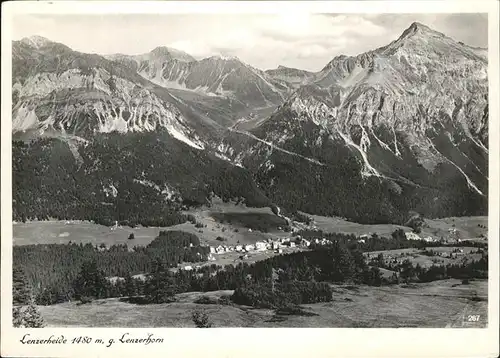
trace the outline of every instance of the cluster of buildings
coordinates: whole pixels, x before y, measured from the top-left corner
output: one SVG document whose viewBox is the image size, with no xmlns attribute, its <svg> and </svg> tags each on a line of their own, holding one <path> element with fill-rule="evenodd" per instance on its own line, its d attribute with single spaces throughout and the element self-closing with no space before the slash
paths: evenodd
<svg viewBox="0 0 500 358">
<path fill-rule="evenodd" d="M 421 237 L 417 234 L 413 232 L 407 232 L 405 233 L 407 240 L 421 240 L 427 242 L 436 242 L 440 240 L 434 238 L 430 236 L 426 237 Z"/>
<path fill-rule="evenodd" d="M 315 244 L 322 245 L 327 245 L 332 243 L 332 241 L 328 239 L 324 238 L 315 238 L 314 241 Z"/>
<path fill-rule="evenodd" d="M 452 252 L 437 252 L 437 256 L 445 258 L 455 259 L 459 257 L 464 255 L 464 250 L 462 249 L 456 249 Z"/>
<path fill-rule="evenodd" d="M 253 251 L 261 251 L 272 250 L 277 253 L 281 253 L 284 248 L 292 248 L 297 246 L 306 247 L 310 246 L 311 242 L 302 238 L 299 236 L 293 239 L 289 238 L 268 239 L 264 241 L 258 241 L 254 244 L 239 244 L 234 246 L 230 245 L 220 245 L 216 247 L 210 245 L 210 254 L 221 254 L 230 252 L 234 252 L 245 253 Z"/>
</svg>

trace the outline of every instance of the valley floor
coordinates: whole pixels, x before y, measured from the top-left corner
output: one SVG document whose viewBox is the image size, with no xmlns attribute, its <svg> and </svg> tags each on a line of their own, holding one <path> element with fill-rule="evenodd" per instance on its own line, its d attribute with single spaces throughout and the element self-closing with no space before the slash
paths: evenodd
<svg viewBox="0 0 500 358">
<path fill-rule="evenodd" d="M 148 244 L 158 235 L 160 230 L 178 230 L 192 233 L 198 236 L 202 244 L 215 245 L 222 244 L 215 239 L 220 236 L 226 238 L 226 245 L 250 244 L 270 238 L 291 236 L 278 229 L 279 224 L 272 221 L 274 216 L 270 208 L 249 208 L 243 205 L 219 202 L 210 207 L 187 212 L 196 217 L 197 221 L 207 227 L 197 228 L 189 222 L 182 224 L 164 228 L 152 227 L 119 227 L 115 229 L 84 221 L 38 221 L 23 223 L 15 223 L 13 227 L 13 245 L 43 244 L 64 244 L 70 241 L 84 244 L 89 242 L 94 245 L 103 243 L 109 246 L 116 244 L 126 244 L 130 246 L 144 246 Z M 486 216 L 434 219 L 425 219 L 426 225 L 420 235 L 422 237 L 431 236 L 437 238 L 459 237 L 463 240 L 475 240 L 486 241 L 488 220 Z M 375 233 L 381 236 L 390 237 L 393 231 L 401 227 L 406 232 L 413 230 L 408 227 L 390 224 L 367 225 L 348 221 L 340 218 L 309 215 L 314 221 L 314 227 L 327 233 L 342 233 L 360 235 L 370 235 Z M 227 222 L 221 223 L 220 218 L 224 215 L 239 216 L 250 215 L 256 216 L 259 222 L 267 221 L 269 227 L 267 234 L 256 230 L 251 231 L 241 222 Z M 127 239 L 132 232 L 136 238 L 132 241 Z"/>
<path fill-rule="evenodd" d="M 214 304 L 197 304 L 193 302 L 200 296 L 218 297 L 232 293 L 232 291 L 194 292 L 179 294 L 175 303 L 152 305 L 139 305 L 123 302 L 118 298 L 99 300 L 83 305 L 72 302 L 38 307 L 48 327 L 195 327 L 190 317 L 194 309 L 204 309 L 215 327 L 335 327 L 339 328 L 364 327 L 464 327 L 478 328 L 487 326 L 488 305 L 487 300 L 488 280 L 475 280 L 464 286 L 459 280 L 450 279 L 428 283 L 381 287 L 332 285 L 334 292 L 332 302 L 303 305 L 306 311 L 318 314 L 314 316 L 277 316 L 273 310 L 265 309 L 255 309 L 244 306 L 229 306 Z M 468 322 L 468 315 L 480 315 L 479 322 Z"/>
</svg>

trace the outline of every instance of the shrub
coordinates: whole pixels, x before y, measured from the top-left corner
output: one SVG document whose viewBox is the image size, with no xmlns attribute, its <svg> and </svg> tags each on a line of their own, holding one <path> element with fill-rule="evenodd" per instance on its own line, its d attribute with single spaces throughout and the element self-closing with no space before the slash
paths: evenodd
<svg viewBox="0 0 500 358">
<path fill-rule="evenodd" d="M 224 295 L 220 297 L 218 301 L 218 304 L 223 305 L 231 305 L 232 303 L 231 299 L 231 295 Z"/>
<path fill-rule="evenodd" d="M 81 304 L 87 304 L 92 302 L 93 301 L 92 297 L 86 296 L 81 296 L 80 299 Z"/>
<path fill-rule="evenodd" d="M 30 328 L 43 328 L 45 325 L 43 319 L 38 310 L 36 306 L 31 301 L 28 306 L 24 307 L 13 307 L 13 327 Z"/>
<path fill-rule="evenodd" d="M 220 241 L 224 242 L 222 241 L 226 241 L 228 240 L 220 236 L 219 235 L 216 239 L 216 240 Z"/>
<path fill-rule="evenodd" d="M 217 304 L 218 302 L 219 301 L 215 299 L 207 296 L 202 296 L 200 297 L 194 301 L 194 303 L 199 304 Z"/>
<path fill-rule="evenodd" d="M 285 282 L 281 284 L 277 284 L 273 287 L 263 284 L 244 287 L 238 287 L 231 298 L 234 303 L 261 308 L 279 308 L 302 304 L 321 302 L 328 302 L 332 300 L 332 292 L 330 286 L 324 282 L 304 281 L 298 281 L 294 280 Z"/>
<path fill-rule="evenodd" d="M 131 233 L 128 238 L 128 240 L 134 240 L 135 238 L 134 233 Z"/>
<path fill-rule="evenodd" d="M 311 312 L 305 311 L 302 307 L 294 305 L 291 305 L 282 307 L 276 309 L 275 313 L 278 315 L 287 315 L 306 316 L 318 316 L 318 314 Z"/>
<path fill-rule="evenodd" d="M 208 316 L 205 312 L 196 310 L 192 314 L 192 319 L 197 328 L 211 328 L 213 324 L 209 321 L 209 317 Z"/>
</svg>

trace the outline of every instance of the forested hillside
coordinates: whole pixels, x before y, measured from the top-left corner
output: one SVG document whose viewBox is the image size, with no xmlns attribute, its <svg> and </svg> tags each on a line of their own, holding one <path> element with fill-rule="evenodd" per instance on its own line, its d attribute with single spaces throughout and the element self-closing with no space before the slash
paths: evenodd
<svg viewBox="0 0 500 358">
<path fill-rule="evenodd" d="M 184 206 L 196 206 L 208 203 L 212 195 L 218 195 L 224 199 L 241 198 L 250 206 L 266 206 L 270 203 L 255 184 L 247 171 L 219 159 L 207 152 L 194 149 L 172 138 L 166 133 L 130 134 L 126 137 L 118 134 L 101 135 L 84 145 L 80 145 L 77 150 L 64 141 L 57 139 L 42 139 L 29 142 L 13 142 L 13 220 L 23 221 L 27 219 L 45 219 L 49 218 L 90 220 L 107 225 L 114 224 L 115 220 L 128 225 L 170 226 L 187 220 L 177 212 Z"/>
</svg>

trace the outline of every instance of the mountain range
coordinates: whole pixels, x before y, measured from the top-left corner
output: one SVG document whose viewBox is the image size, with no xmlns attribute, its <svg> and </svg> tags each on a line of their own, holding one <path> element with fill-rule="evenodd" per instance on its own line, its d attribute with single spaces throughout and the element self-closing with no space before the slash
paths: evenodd
<svg viewBox="0 0 500 358">
<path fill-rule="evenodd" d="M 483 215 L 487 213 L 488 179 L 488 101 L 487 50 L 468 46 L 419 23 L 413 23 L 399 37 L 386 46 L 355 56 L 336 56 L 317 73 L 281 66 L 273 70 L 261 71 L 234 57 L 216 56 L 197 60 L 185 52 L 161 46 L 146 54 L 132 56 L 121 54 L 103 56 L 77 52 L 64 45 L 39 37 L 26 38 L 12 43 L 13 70 L 12 111 L 15 219 L 56 217 L 61 218 L 105 217 L 114 220 L 155 212 L 160 217 L 186 206 L 206 204 L 213 195 L 240 200 L 254 206 L 277 205 L 285 210 L 343 217 L 360 222 L 374 223 L 385 222 L 403 223 L 414 210 L 428 217 Z"/>
</svg>

